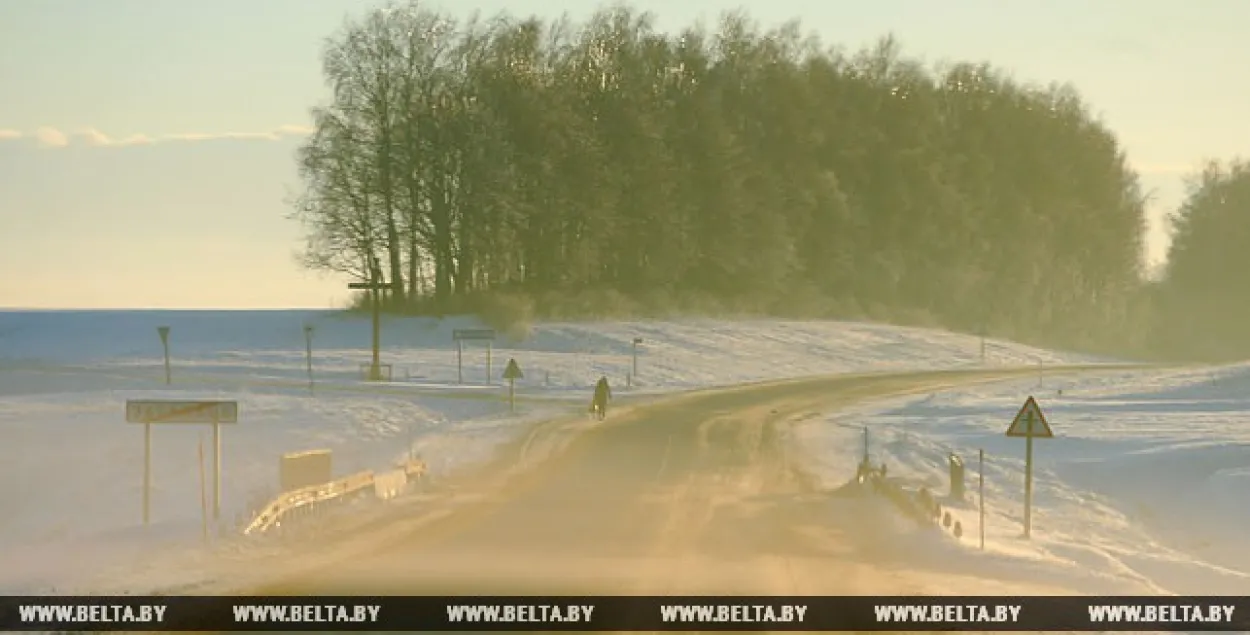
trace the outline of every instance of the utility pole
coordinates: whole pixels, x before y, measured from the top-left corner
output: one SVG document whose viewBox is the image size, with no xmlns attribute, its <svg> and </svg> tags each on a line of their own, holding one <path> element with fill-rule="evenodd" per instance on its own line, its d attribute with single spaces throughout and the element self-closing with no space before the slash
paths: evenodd
<svg viewBox="0 0 1250 635">
<path fill-rule="evenodd" d="M 382 295 L 388 287 L 387 283 L 382 280 L 380 269 L 375 259 L 371 257 L 370 270 L 370 280 L 366 282 L 356 282 L 347 284 L 349 289 L 369 291 L 372 317 L 372 353 L 371 364 L 368 376 L 369 381 L 378 381 L 382 379 L 380 359 L 380 340 Z"/>
</svg>

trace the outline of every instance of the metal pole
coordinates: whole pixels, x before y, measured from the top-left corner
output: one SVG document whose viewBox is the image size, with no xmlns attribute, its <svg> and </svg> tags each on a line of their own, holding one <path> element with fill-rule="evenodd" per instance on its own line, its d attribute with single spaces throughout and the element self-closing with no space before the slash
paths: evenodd
<svg viewBox="0 0 1250 635">
<path fill-rule="evenodd" d="M 150 521 L 150 503 L 151 481 L 151 423 L 144 423 L 144 465 L 143 488 L 143 508 L 142 512 L 144 525 L 148 525 Z"/>
<path fill-rule="evenodd" d="M 637 376 L 638 358 L 638 343 L 637 339 L 634 339 L 632 347 L 632 376 Z"/>
<path fill-rule="evenodd" d="M 985 545 L 985 515 L 984 492 L 984 451 L 982 448 L 979 452 L 979 522 L 980 544 L 980 549 L 984 551 Z"/>
<path fill-rule="evenodd" d="M 1033 415 L 1031 411 L 1028 414 L 1026 442 L 1025 490 L 1024 531 L 1024 537 L 1028 539 L 1031 535 L 1031 514 L 1033 463 Z"/>
<path fill-rule="evenodd" d="M 370 375 L 370 379 L 375 380 L 381 380 L 380 365 L 380 324 L 381 302 L 381 290 L 375 287 L 372 291 L 372 357 Z M 375 275 L 374 284 L 378 283 Z"/>
<path fill-rule="evenodd" d="M 204 440 L 201 432 L 198 447 L 198 454 L 200 485 L 200 491 L 202 514 L 202 537 L 207 544 L 209 537 L 209 530 L 207 490 L 204 449 Z"/>
<path fill-rule="evenodd" d="M 170 331 L 170 327 L 166 326 L 162 326 L 158 328 L 158 333 L 161 339 L 163 348 L 164 365 L 166 385 L 171 385 L 171 371 L 170 356 L 168 338 Z"/>
<path fill-rule="evenodd" d="M 222 475 L 221 458 L 221 442 L 220 425 L 216 412 L 214 412 L 212 425 L 213 431 L 214 461 L 213 513 L 213 517 L 214 521 L 219 520 L 221 508 L 221 479 Z"/>
<path fill-rule="evenodd" d="M 306 359 L 310 393 L 314 390 L 314 381 L 312 359 L 312 349 L 313 327 L 310 325 L 305 326 L 306 352 Z"/>
<path fill-rule="evenodd" d="M 863 461 L 866 466 L 869 462 L 870 457 L 869 446 L 869 431 L 867 426 L 863 426 Z"/>
</svg>

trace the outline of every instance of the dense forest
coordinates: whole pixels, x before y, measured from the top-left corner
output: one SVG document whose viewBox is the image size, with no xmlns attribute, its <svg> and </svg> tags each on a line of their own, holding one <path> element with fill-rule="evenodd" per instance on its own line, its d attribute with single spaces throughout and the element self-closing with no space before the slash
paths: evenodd
<svg viewBox="0 0 1250 635">
<path fill-rule="evenodd" d="M 1188 198 L 1173 216 L 1173 238 L 1166 275 L 1153 291 L 1156 323 L 1151 340 L 1154 352 L 1168 357 L 1201 360 L 1250 359 L 1250 242 L 1250 164 L 1242 159 L 1222 163 L 1212 162 L 1190 179 Z"/>
<path fill-rule="evenodd" d="M 848 52 L 826 45 L 793 23 L 765 30 L 740 13 L 675 33 L 658 33 L 651 17 L 621 5 L 603 9 L 584 23 L 512 17 L 460 20 L 405 3 L 350 21 L 327 42 L 322 65 L 331 97 L 313 112 L 316 130 L 298 154 L 302 186 L 292 214 L 307 228 L 306 265 L 388 283 L 390 311 L 447 313 L 472 310 L 499 324 L 523 324 L 531 318 L 733 314 L 854 318 L 927 325 L 1091 351 L 1176 356 L 1223 355 L 1250 351 L 1250 338 L 1236 332 L 1250 315 L 1250 283 L 1237 270 L 1250 239 L 1250 165 L 1212 166 L 1200 175 L 1176 219 L 1177 237 L 1166 277 L 1149 283 L 1143 270 L 1145 196 L 1117 139 L 1070 86 L 1027 86 L 985 62 L 951 63 L 935 69 L 905 57 L 890 36 L 868 50 Z"/>
</svg>

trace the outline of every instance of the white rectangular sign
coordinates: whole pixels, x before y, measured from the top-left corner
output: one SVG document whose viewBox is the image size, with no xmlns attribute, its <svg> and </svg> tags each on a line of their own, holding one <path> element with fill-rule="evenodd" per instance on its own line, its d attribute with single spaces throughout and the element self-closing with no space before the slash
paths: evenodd
<svg viewBox="0 0 1250 635">
<path fill-rule="evenodd" d="M 184 401 L 162 400 L 128 400 L 126 406 L 126 420 L 131 423 L 213 423 L 232 424 L 237 423 L 237 401 Z"/>
</svg>

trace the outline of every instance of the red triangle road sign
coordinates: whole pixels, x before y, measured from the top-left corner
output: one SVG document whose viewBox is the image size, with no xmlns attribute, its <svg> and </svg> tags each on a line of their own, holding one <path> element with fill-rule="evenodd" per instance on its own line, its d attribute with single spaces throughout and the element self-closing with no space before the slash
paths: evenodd
<svg viewBox="0 0 1250 635">
<path fill-rule="evenodd" d="M 503 374 L 503 379 L 510 380 L 520 379 L 525 376 L 514 358 L 512 358 L 508 362 Z"/>
<path fill-rule="evenodd" d="M 1006 432 L 1006 436 L 1014 437 L 1053 438 L 1053 433 L 1040 407 L 1033 396 L 1029 396 L 1024 405 L 1017 414 Z"/>
</svg>

